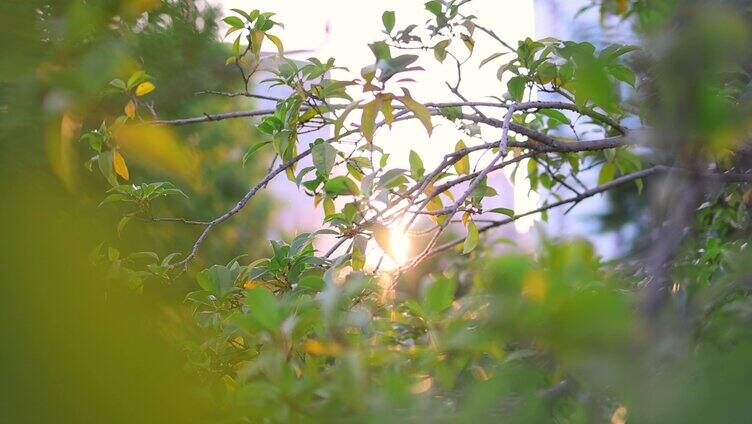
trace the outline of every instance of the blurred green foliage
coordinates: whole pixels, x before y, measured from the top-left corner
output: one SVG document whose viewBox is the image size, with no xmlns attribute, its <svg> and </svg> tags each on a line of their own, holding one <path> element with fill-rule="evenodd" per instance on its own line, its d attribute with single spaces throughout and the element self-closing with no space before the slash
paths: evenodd
<svg viewBox="0 0 752 424">
<path fill-rule="evenodd" d="M 112 1 L 11 1 L 0 4 L 0 48 L 4 56 L 0 70 L 0 163 L 2 184 L 3 280 L 8 296 L 3 301 L 3 368 L 4 383 L 3 420 L 18 422 L 173 422 L 201 421 L 208 409 L 198 382 L 183 372 L 184 355 L 174 338 L 186 339 L 191 331 L 180 324 L 190 317 L 182 304 L 187 287 L 165 285 L 154 275 L 129 280 L 147 296 L 134 296 L 118 275 L 93 268 L 90 253 L 102 241 L 120 251 L 154 250 L 164 257 L 196 238 L 193 229 L 172 223 L 156 226 L 135 217 L 118 232 L 113 230 L 123 214 L 109 205 L 98 206 L 102 200 L 105 180 L 94 177 L 83 165 L 92 152 L 86 141 L 78 143 L 79 128 L 91 128 L 122 113 L 127 98 L 106 91 L 110 80 L 126 79 L 135 71 L 146 68 L 157 89 L 141 97 L 166 117 L 199 114 L 206 110 L 243 107 L 241 102 L 195 94 L 203 90 L 231 90 L 235 87 L 234 74 L 222 64 L 228 49 L 217 41 L 217 10 L 187 1 L 164 2 Z M 176 198 L 154 202 L 152 215 L 212 217 L 245 192 L 248 182 L 266 169 L 258 162 L 240 166 L 240 156 L 257 136 L 254 128 L 243 121 L 220 127 L 188 127 L 169 132 L 172 151 L 141 154 L 122 152 L 135 183 L 169 179 L 192 198 L 190 203 Z M 226 227 L 201 255 L 200 261 L 222 259 L 230 246 L 239 253 L 265 247 L 255 241 L 264 236 L 272 200 L 260 198 L 241 219 Z M 190 173 L 174 169 L 164 156 L 192 159 Z M 195 71 L 175 73 L 176 68 Z"/>
</svg>

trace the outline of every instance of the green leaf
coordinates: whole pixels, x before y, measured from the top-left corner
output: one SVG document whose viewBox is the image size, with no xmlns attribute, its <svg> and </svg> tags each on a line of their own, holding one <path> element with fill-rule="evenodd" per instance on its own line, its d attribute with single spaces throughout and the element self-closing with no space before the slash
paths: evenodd
<svg viewBox="0 0 752 424">
<path fill-rule="evenodd" d="M 391 33 L 394 27 L 395 23 L 395 12 L 393 11 L 385 11 L 382 15 L 382 21 L 385 29 L 387 33 Z"/>
<path fill-rule="evenodd" d="M 542 83 L 546 84 L 550 83 L 556 79 L 557 73 L 557 69 L 555 65 L 550 62 L 544 62 L 537 68 L 536 73 Z"/>
<path fill-rule="evenodd" d="M 297 284 L 301 287 L 305 287 L 314 291 L 319 291 L 323 289 L 325 285 L 324 280 L 320 276 L 314 275 L 308 275 L 301 278 Z"/>
<path fill-rule="evenodd" d="M 495 53 L 486 58 L 482 60 L 479 66 L 479 68 L 483 67 L 486 64 L 494 60 L 507 54 L 509 53 L 507 52 L 502 52 L 498 53 Z"/>
<path fill-rule="evenodd" d="M 223 19 L 224 22 L 233 27 L 238 28 L 242 28 L 246 25 L 244 23 L 239 17 L 235 16 L 228 16 Z"/>
<path fill-rule="evenodd" d="M 134 72 L 128 80 L 127 85 L 127 89 L 131 89 L 137 85 L 141 82 L 148 78 L 144 70 L 140 70 L 135 72 Z"/>
<path fill-rule="evenodd" d="M 126 83 L 122 80 L 117 78 L 112 80 L 108 83 L 112 86 L 122 90 L 126 90 Z"/>
<path fill-rule="evenodd" d="M 102 174 L 112 186 L 118 185 L 117 179 L 114 173 L 114 168 L 113 161 L 114 159 L 112 150 L 108 150 L 110 151 L 103 152 L 99 155 L 97 160 L 100 171 Z"/>
<path fill-rule="evenodd" d="M 451 306 L 453 302 L 457 284 L 453 278 L 442 277 L 432 282 L 427 288 L 422 303 L 423 308 L 426 312 L 435 314 L 443 311 Z"/>
<path fill-rule="evenodd" d="M 515 214 L 513 210 L 508 208 L 498 207 L 500 208 L 494 208 L 488 211 L 489 212 L 493 213 L 497 213 L 505 215 L 509 217 L 514 217 Z"/>
<path fill-rule="evenodd" d="M 565 114 L 558 110 L 552 109 L 542 109 L 538 113 L 550 119 L 548 123 L 549 127 L 554 127 L 560 125 L 568 125 L 572 122 L 567 118 Z"/>
<path fill-rule="evenodd" d="M 265 141 L 263 142 L 257 143 L 249 147 L 242 159 L 242 164 L 244 167 L 248 160 L 250 160 L 255 154 L 257 152 L 262 148 L 267 145 L 271 143 L 271 141 Z"/>
<path fill-rule="evenodd" d="M 391 54 L 389 46 L 383 41 L 379 41 L 368 45 L 374 55 L 377 61 L 387 61 L 391 58 Z"/>
<path fill-rule="evenodd" d="M 229 9 L 247 19 L 247 21 L 251 22 L 252 21 L 258 16 L 258 12 L 257 10 L 254 17 L 250 15 L 244 11 L 236 8 Z"/>
<path fill-rule="evenodd" d="M 446 49 L 451 43 L 451 39 L 446 39 L 448 40 L 443 40 L 434 45 L 433 50 L 435 58 L 441 63 L 446 59 L 447 54 Z"/>
<path fill-rule="evenodd" d="M 467 235 L 463 247 L 463 254 L 469 253 L 477 247 L 479 240 L 479 233 L 476 225 L 472 219 L 470 219 L 467 224 Z"/>
<path fill-rule="evenodd" d="M 627 67 L 621 64 L 612 64 L 607 67 L 608 72 L 615 78 L 628 84 L 633 87 L 635 86 L 636 77 L 633 71 Z"/>
<path fill-rule="evenodd" d="M 411 174 L 416 181 L 422 179 L 425 171 L 424 165 L 419 155 L 412 149 L 409 154 L 409 159 Z"/>
<path fill-rule="evenodd" d="M 247 290 L 245 302 L 249 308 L 249 312 L 252 318 L 268 330 L 275 331 L 279 329 L 282 319 L 282 317 L 277 298 L 270 292 L 264 288 L 258 287 Z"/>
<path fill-rule="evenodd" d="M 359 194 L 359 190 L 356 184 L 346 176 L 338 176 L 327 181 L 324 186 L 324 191 L 328 194 L 333 196 L 342 195 L 346 195 L 350 194 L 355 195 Z"/>
<path fill-rule="evenodd" d="M 386 153 L 382 155 L 379 162 L 379 166 L 382 168 L 383 168 L 388 164 L 388 160 L 390 155 L 389 153 Z"/>
<path fill-rule="evenodd" d="M 441 15 L 442 13 L 442 9 L 441 4 L 438 0 L 432 0 L 425 3 L 425 9 L 437 16 Z"/>
<path fill-rule="evenodd" d="M 407 67 L 418 59 L 418 55 L 401 55 L 392 59 L 379 60 L 377 63 L 377 67 L 381 70 L 378 80 L 382 82 L 386 81 L 396 74 L 402 72 L 409 70 Z M 421 69 L 419 68 L 411 68 L 414 69 Z"/>
<path fill-rule="evenodd" d="M 614 177 L 616 169 L 614 164 L 609 162 L 603 165 L 600 171 L 598 179 L 598 184 L 601 185 L 605 184 L 612 180 Z"/>
<path fill-rule="evenodd" d="M 508 91 L 512 98 L 518 101 L 522 101 L 524 96 L 525 89 L 526 83 L 526 78 L 522 76 L 514 76 L 508 81 L 507 85 Z"/>
<path fill-rule="evenodd" d="M 454 168 L 457 173 L 461 175 L 466 175 L 470 173 L 470 168 L 469 155 L 465 155 L 458 161 L 454 164 Z M 459 140 L 455 147 L 455 152 L 467 148 L 463 140 Z"/>
<path fill-rule="evenodd" d="M 221 265 L 216 265 L 204 270 L 197 274 L 197 281 L 200 287 L 205 290 L 210 292 L 220 299 L 235 290 L 234 283 L 236 277 L 230 269 Z"/>
<path fill-rule="evenodd" d="M 335 122 L 334 127 L 334 135 L 335 139 L 339 139 L 340 132 L 344 126 L 345 120 L 352 111 L 359 106 L 362 100 L 358 100 L 349 104 L 343 111 Z"/>
<path fill-rule="evenodd" d="M 335 164 L 337 155 L 337 150 L 330 144 L 322 140 L 319 144 L 314 145 L 312 149 L 312 159 L 315 166 L 320 175 L 325 178 L 328 178 Z"/>
<path fill-rule="evenodd" d="M 401 169 L 390 169 L 383 174 L 378 181 L 377 186 L 388 189 L 395 187 L 408 181 L 404 178 L 405 170 Z"/>
<path fill-rule="evenodd" d="M 441 115 L 450 120 L 454 121 L 460 119 L 462 115 L 462 111 L 461 107 L 457 106 L 449 106 L 447 107 L 443 107 L 439 109 Z"/>
</svg>

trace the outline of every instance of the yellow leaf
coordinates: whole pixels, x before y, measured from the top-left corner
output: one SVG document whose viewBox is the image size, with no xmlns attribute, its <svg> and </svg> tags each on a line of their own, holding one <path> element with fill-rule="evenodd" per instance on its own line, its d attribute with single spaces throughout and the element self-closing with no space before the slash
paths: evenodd
<svg viewBox="0 0 752 424">
<path fill-rule="evenodd" d="M 265 33 L 262 31 L 254 30 L 251 34 L 251 38 L 250 40 L 252 52 L 254 56 L 258 56 L 261 50 L 261 48 L 264 38 Z"/>
<path fill-rule="evenodd" d="M 120 152 L 114 150 L 113 157 L 113 167 L 116 174 L 120 176 L 127 181 L 129 180 L 129 172 L 126 164 L 124 158 Z"/>
<path fill-rule="evenodd" d="M 136 110 L 136 106 L 135 104 L 132 100 L 128 102 L 124 108 L 124 114 L 130 118 L 134 118 L 135 116 Z"/>
<path fill-rule="evenodd" d="M 265 34 L 268 39 L 277 47 L 279 55 L 283 55 L 284 53 L 284 49 L 281 39 L 273 35 L 269 34 Z"/>
<path fill-rule="evenodd" d="M 470 170 L 470 164 L 468 155 L 465 155 L 458 161 L 454 164 L 455 171 L 459 174 L 468 174 Z M 455 148 L 455 152 L 460 150 L 466 148 L 465 142 L 461 140 L 457 142 Z"/>
<path fill-rule="evenodd" d="M 443 209 L 443 204 L 439 196 L 435 196 L 430 199 L 426 205 L 427 211 L 432 212 L 437 211 Z M 434 221 L 439 224 L 443 224 L 448 217 L 445 215 L 429 215 L 430 219 Z"/>
<path fill-rule="evenodd" d="M 471 213 L 469 212 L 465 212 L 461 218 L 463 225 L 467 226 L 469 221 L 471 217 Z"/>
<path fill-rule="evenodd" d="M 414 100 L 411 96 L 408 90 L 403 88 L 405 95 L 396 98 L 403 103 L 405 107 L 411 111 L 415 116 L 423 125 L 426 129 L 429 136 L 431 135 L 433 127 L 430 116 L 430 111 L 422 104 Z"/>
<path fill-rule="evenodd" d="M 323 199 L 323 204 L 325 215 L 325 216 L 329 216 L 335 214 L 336 212 L 335 206 L 334 202 L 332 198 L 327 197 Z"/>
<path fill-rule="evenodd" d="M 365 139 L 370 143 L 372 142 L 375 130 L 375 123 L 381 103 L 381 99 L 377 96 L 374 100 L 368 103 L 363 107 L 363 111 L 361 117 L 361 132 Z"/>
<path fill-rule="evenodd" d="M 155 85 L 149 81 L 145 81 L 138 85 L 135 91 L 136 96 L 142 96 L 147 94 L 151 92 L 155 89 Z"/>
<path fill-rule="evenodd" d="M 387 125 L 391 128 L 392 124 L 394 120 L 393 112 L 393 108 L 391 104 L 391 99 L 387 97 L 381 104 L 381 111 L 384 116 L 385 121 Z"/>
</svg>

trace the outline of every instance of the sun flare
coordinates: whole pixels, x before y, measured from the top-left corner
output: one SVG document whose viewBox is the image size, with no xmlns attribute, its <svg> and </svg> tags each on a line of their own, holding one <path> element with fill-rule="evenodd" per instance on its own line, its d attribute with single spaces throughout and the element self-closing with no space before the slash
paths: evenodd
<svg viewBox="0 0 752 424">
<path fill-rule="evenodd" d="M 366 268 L 378 272 L 390 272 L 407 263 L 410 258 L 411 248 L 412 244 L 407 232 L 400 225 L 389 228 L 388 235 L 389 253 L 385 250 L 377 243 L 370 243 L 366 253 Z"/>
</svg>

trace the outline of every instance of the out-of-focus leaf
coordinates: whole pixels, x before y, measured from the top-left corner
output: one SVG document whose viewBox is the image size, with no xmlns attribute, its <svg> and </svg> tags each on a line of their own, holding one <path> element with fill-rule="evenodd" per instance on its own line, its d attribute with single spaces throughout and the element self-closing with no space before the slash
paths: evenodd
<svg viewBox="0 0 752 424">
<path fill-rule="evenodd" d="M 130 118 L 134 118 L 136 113 L 136 106 L 135 104 L 132 100 L 128 102 L 124 108 L 124 112 L 126 116 Z"/>
<path fill-rule="evenodd" d="M 179 142 L 171 128 L 162 126 L 133 124 L 123 126 L 113 133 L 113 136 L 122 150 L 128 156 L 130 164 L 137 163 L 151 170 L 158 171 L 197 185 L 200 179 L 199 170 L 199 159 L 193 149 Z"/>
<path fill-rule="evenodd" d="M 633 87 L 635 86 L 635 75 L 633 71 L 627 67 L 621 64 L 612 64 L 607 67 L 609 73 L 615 78 L 628 84 Z"/>
<path fill-rule="evenodd" d="M 245 302 L 248 307 L 251 316 L 266 329 L 273 332 L 278 330 L 282 321 L 282 317 L 277 298 L 265 288 L 258 287 L 252 288 L 246 291 L 246 298 Z"/>
<path fill-rule="evenodd" d="M 445 277 L 441 277 L 432 282 L 426 289 L 422 304 L 425 311 L 429 313 L 439 313 L 450 307 L 454 300 L 454 296 L 456 289 L 456 283 L 454 279 Z"/>
</svg>

